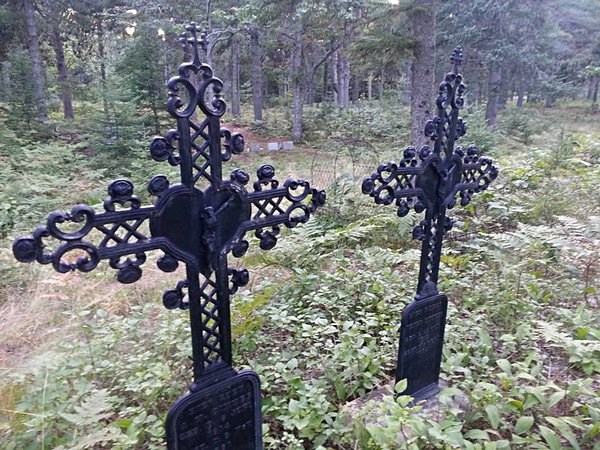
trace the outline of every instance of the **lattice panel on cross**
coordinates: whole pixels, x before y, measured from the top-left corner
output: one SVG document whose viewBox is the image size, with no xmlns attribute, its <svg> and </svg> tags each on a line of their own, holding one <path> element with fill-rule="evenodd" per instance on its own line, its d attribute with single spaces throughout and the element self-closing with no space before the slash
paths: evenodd
<svg viewBox="0 0 600 450">
<path fill-rule="evenodd" d="M 208 365 L 216 362 L 222 360 L 223 356 L 221 344 L 222 342 L 221 323 L 221 319 L 219 315 L 218 297 L 218 292 L 215 280 L 214 272 L 210 277 L 204 279 L 200 289 L 200 301 L 202 322 L 201 325 L 202 335 L 203 355 L 204 363 Z"/>
<path fill-rule="evenodd" d="M 138 219 L 136 220 L 124 221 L 108 225 L 102 225 L 96 226 L 96 229 L 105 235 L 100 244 L 98 245 L 101 247 L 110 247 L 119 244 L 132 243 L 149 238 L 138 230 L 140 227 L 147 219 Z"/>
<path fill-rule="evenodd" d="M 210 147 L 208 131 L 208 119 L 206 119 L 198 126 L 192 121 L 190 121 L 190 125 L 193 131 L 191 134 L 192 150 L 192 162 L 194 173 L 194 183 L 196 183 L 202 178 L 211 183 L 213 180 L 210 153 Z"/>
</svg>

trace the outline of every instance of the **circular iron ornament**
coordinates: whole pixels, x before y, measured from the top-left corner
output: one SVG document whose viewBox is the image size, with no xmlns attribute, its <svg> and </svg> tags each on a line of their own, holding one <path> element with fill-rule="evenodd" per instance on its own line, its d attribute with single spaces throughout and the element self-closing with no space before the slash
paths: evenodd
<svg viewBox="0 0 600 450">
<path fill-rule="evenodd" d="M 231 177 L 230 177 L 232 181 L 237 183 L 243 186 L 247 184 L 248 183 L 250 178 L 248 173 L 245 170 L 241 169 L 236 169 L 232 172 Z"/>
<path fill-rule="evenodd" d="M 232 249 L 232 253 L 234 257 L 238 258 L 243 256 L 247 251 L 249 247 L 249 242 L 245 240 L 240 240 L 233 245 Z"/>
<path fill-rule="evenodd" d="M 171 310 L 179 308 L 181 307 L 183 296 L 176 290 L 168 290 L 163 293 L 163 304 L 165 308 Z"/>
<path fill-rule="evenodd" d="M 371 178 L 365 178 L 362 183 L 361 189 L 363 194 L 367 195 L 372 193 L 373 192 L 375 187 L 375 183 L 373 179 Z"/>
<path fill-rule="evenodd" d="M 18 238 L 13 244 L 12 248 L 13 254 L 18 261 L 23 263 L 27 263 L 34 262 L 37 258 L 41 243 L 32 238 L 33 237 Z"/>
<path fill-rule="evenodd" d="M 172 148 L 167 142 L 166 138 L 162 137 L 154 137 L 150 145 L 150 152 L 153 159 L 158 162 L 166 161 L 172 153 Z"/>
<path fill-rule="evenodd" d="M 157 264 L 158 268 L 162 271 L 167 273 L 174 272 L 178 267 L 179 263 L 176 259 L 169 255 L 164 255 L 158 259 Z"/>
<path fill-rule="evenodd" d="M 125 284 L 129 284 L 133 283 L 137 281 L 141 278 L 142 274 L 142 268 L 132 265 L 130 266 L 124 267 L 119 270 L 117 275 L 117 279 L 120 283 Z"/>
<path fill-rule="evenodd" d="M 109 186 L 108 191 L 109 197 L 104 200 L 104 207 L 105 211 L 110 212 L 115 211 L 115 203 L 123 206 L 127 203 L 129 203 L 132 209 L 138 209 L 141 205 L 139 198 L 133 194 L 134 190 L 134 186 L 131 181 L 123 179 L 113 181 Z"/>
<path fill-rule="evenodd" d="M 231 140 L 231 148 L 233 153 L 236 154 L 240 154 L 244 152 L 245 146 L 245 141 L 243 135 L 239 133 L 236 133 L 232 135 Z"/>
<path fill-rule="evenodd" d="M 165 175 L 155 175 L 151 180 L 148 185 L 148 192 L 152 195 L 156 196 L 160 196 L 165 193 L 168 189 L 170 184 L 169 181 Z"/>
<path fill-rule="evenodd" d="M 177 283 L 176 289 L 165 291 L 163 295 L 163 302 L 164 306 L 168 309 L 174 309 L 178 308 L 184 310 L 189 308 L 189 303 L 185 301 L 184 302 L 186 295 L 184 291 L 189 285 L 188 280 L 183 280 Z"/>
<path fill-rule="evenodd" d="M 321 206 L 325 205 L 327 197 L 326 193 L 324 190 L 320 190 L 313 194 L 313 203 L 317 205 L 317 206 Z"/>
<path fill-rule="evenodd" d="M 406 200 L 401 200 L 399 203 L 397 211 L 397 215 L 400 217 L 404 217 L 409 213 L 410 209 Z"/>
<path fill-rule="evenodd" d="M 275 175 L 275 170 L 273 166 L 271 165 L 265 164 L 260 167 L 257 171 L 257 176 L 260 182 L 261 181 L 271 181 L 271 180 Z"/>
<path fill-rule="evenodd" d="M 108 192 L 111 197 L 118 198 L 127 198 L 133 195 L 134 185 L 128 180 L 121 179 L 112 182 L 108 188 Z"/>
<path fill-rule="evenodd" d="M 280 228 L 277 226 L 273 226 L 271 230 L 262 230 L 260 229 L 256 230 L 255 235 L 260 241 L 259 245 L 262 250 L 271 250 L 276 246 L 277 242 L 277 237 L 280 232 Z"/>
<path fill-rule="evenodd" d="M 228 274 L 230 278 L 230 286 L 229 290 L 230 294 L 236 293 L 239 287 L 242 287 L 247 285 L 249 281 L 249 273 L 247 269 L 243 269 L 239 270 L 235 269 L 229 269 Z"/>
</svg>

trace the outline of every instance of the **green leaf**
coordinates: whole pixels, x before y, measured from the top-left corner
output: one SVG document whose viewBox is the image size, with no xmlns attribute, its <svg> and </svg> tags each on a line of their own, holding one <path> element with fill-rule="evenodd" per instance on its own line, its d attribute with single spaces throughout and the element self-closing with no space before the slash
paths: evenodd
<svg viewBox="0 0 600 450">
<path fill-rule="evenodd" d="M 568 440 L 575 450 L 581 450 L 576 437 L 568 423 L 561 418 L 557 417 L 545 417 L 546 421 L 553 425 L 554 428 L 559 431 L 562 436 Z"/>
<path fill-rule="evenodd" d="M 133 419 L 122 419 L 115 421 L 114 424 L 121 428 L 123 428 L 125 429 L 129 427 L 133 421 L 131 420 Z"/>
<path fill-rule="evenodd" d="M 294 424 L 298 430 L 301 430 L 307 427 L 310 422 L 310 418 L 309 417 L 305 417 L 294 421 Z"/>
<path fill-rule="evenodd" d="M 539 403 L 539 399 L 535 396 L 531 394 L 526 394 L 525 401 L 523 405 L 523 410 L 526 410 L 534 406 Z"/>
<path fill-rule="evenodd" d="M 490 424 L 492 428 L 497 429 L 500 423 L 500 417 L 499 412 L 497 407 L 493 405 L 489 405 L 485 407 L 485 408 Z"/>
<path fill-rule="evenodd" d="M 288 406 L 288 410 L 292 413 L 295 413 L 299 411 L 300 409 L 299 403 L 297 400 L 291 399 L 290 398 Z"/>
<path fill-rule="evenodd" d="M 492 346 L 492 341 L 489 333 L 483 328 L 479 330 L 479 344 L 483 347 L 491 348 Z"/>
<path fill-rule="evenodd" d="M 531 416 L 521 416 L 517 421 L 515 427 L 515 432 L 518 434 L 522 434 L 528 431 L 532 426 L 534 422 L 534 418 Z"/>
<path fill-rule="evenodd" d="M 540 425 L 539 428 L 541 434 L 544 439 L 549 446 L 551 450 L 561 450 L 562 447 L 558 438 L 554 432 L 550 428 Z"/>
<path fill-rule="evenodd" d="M 563 391 L 558 391 L 553 394 L 549 397 L 548 404 L 547 408 L 549 409 L 561 401 L 565 396 L 565 392 Z"/>
<path fill-rule="evenodd" d="M 501 370 L 507 374 L 507 375 L 512 376 L 511 364 L 510 363 L 507 359 L 500 359 L 496 361 L 496 363 L 500 368 Z"/>
<path fill-rule="evenodd" d="M 407 387 L 408 380 L 406 379 L 402 379 L 395 385 L 394 390 L 397 394 L 398 393 L 405 391 Z"/>
<path fill-rule="evenodd" d="M 483 440 L 488 441 L 490 440 L 490 437 L 487 431 L 479 429 L 471 429 L 464 434 L 464 437 L 467 439 Z"/>
</svg>

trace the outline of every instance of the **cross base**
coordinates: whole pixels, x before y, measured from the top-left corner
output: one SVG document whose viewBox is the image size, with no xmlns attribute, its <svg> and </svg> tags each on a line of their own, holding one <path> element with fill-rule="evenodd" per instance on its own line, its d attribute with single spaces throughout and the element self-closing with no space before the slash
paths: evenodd
<svg viewBox="0 0 600 450">
<path fill-rule="evenodd" d="M 415 402 L 429 398 L 438 393 L 440 389 L 438 386 L 448 299 L 444 294 L 437 294 L 415 301 L 406 307 L 403 312 L 400 330 L 400 341 L 396 372 L 396 382 L 407 379 L 407 388 L 400 395 L 412 395 Z"/>
<path fill-rule="evenodd" d="M 218 374 L 212 371 L 204 375 L 192 386 L 191 391 L 180 398 L 169 410 L 166 423 L 167 450 L 262 450 L 262 427 L 260 383 L 258 375 L 252 371 L 235 372 L 230 366 L 223 364 Z"/>
</svg>

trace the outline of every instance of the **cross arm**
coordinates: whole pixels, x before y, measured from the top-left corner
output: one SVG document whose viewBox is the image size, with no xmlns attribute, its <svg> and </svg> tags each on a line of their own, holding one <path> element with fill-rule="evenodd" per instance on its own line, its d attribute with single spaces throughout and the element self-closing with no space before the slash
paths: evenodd
<svg viewBox="0 0 600 450">
<path fill-rule="evenodd" d="M 38 227 L 31 235 L 18 238 L 13 244 L 13 253 L 20 262 L 37 262 L 43 264 L 52 264 L 55 270 L 62 273 L 76 270 L 88 272 L 94 269 L 102 259 L 108 259 L 111 267 L 119 271 L 117 278 L 121 283 L 133 283 L 141 277 L 141 266 L 146 260 L 145 252 L 166 247 L 162 239 L 150 239 L 141 228 L 142 224 L 148 220 L 155 210 L 154 206 L 142 207 L 138 198 L 133 193 L 133 184 L 126 180 L 116 180 L 108 188 L 109 195 L 104 202 L 104 212 L 96 213 L 90 206 L 81 204 L 74 207 L 70 212 L 56 211 L 49 214 L 45 226 Z M 122 209 L 117 210 L 116 205 L 121 205 Z M 55 244 L 53 249 L 47 246 Z"/>
<path fill-rule="evenodd" d="M 498 170 L 494 165 L 492 159 L 478 155 L 480 151 L 475 145 L 471 145 L 467 150 L 466 155 L 463 149 L 459 147 L 455 150 L 454 157 L 460 164 L 456 165 L 461 168 L 460 175 L 460 181 L 452 185 L 451 189 L 446 197 L 445 206 L 449 209 L 453 208 L 456 204 L 456 195 L 458 194 L 460 198 L 460 205 L 465 206 L 469 204 L 474 194 L 486 190 L 489 186 L 498 176 Z"/>
<path fill-rule="evenodd" d="M 418 183 L 418 177 L 424 173 L 427 162 L 432 156 L 429 146 L 424 146 L 418 151 L 413 147 L 407 147 L 404 151 L 402 159 L 399 164 L 391 161 L 385 164 L 380 164 L 376 172 L 362 181 L 362 192 L 373 198 L 376 204 L 390 205 L 395 202 L 398 209 L 398 215 L 402 217 L 407 215 L 411 208 L 419 213 L 425 210 L 427 203 L 425 193 Z"/>
<path fill-rule="evenodd" d="M 284 225 L 291 229 L 300 223 L 306 223 L 314 211 L 325 204 L 326 198 L 325 192 L 311 187 L 308 181 L 288 179 L 281 186 L 275 178 L 275 171 L 272 165 L 263 165 L 257 171 L 257 181 L 253 183 L 254 192 L 247 193 L 246 202 L 253 206 L 253 213 L 250 219 L 241 224 L 242 235 L 248 231 L 255 230 L 255 235 L 260 241 L 260 247 L 264 250 L 270 250 L 276 245 L 279 232 L 279 225 Z M 234 248 L 232 253 L 236 256 L 241 252 Z M 247 248 L 245 241 L 240 241 L 240 245 Z"/>
</svg>

